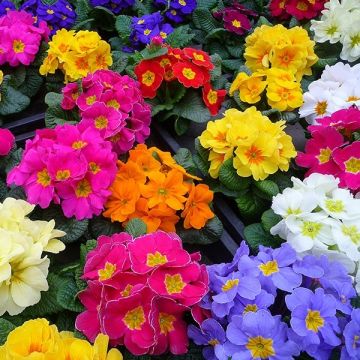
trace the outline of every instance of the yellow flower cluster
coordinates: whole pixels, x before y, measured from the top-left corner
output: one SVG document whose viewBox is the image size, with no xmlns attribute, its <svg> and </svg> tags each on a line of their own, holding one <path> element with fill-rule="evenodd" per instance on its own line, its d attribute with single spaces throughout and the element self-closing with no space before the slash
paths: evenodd
<svg viewBox="0 0 360 360">
<path fill-rule="evenodd" d="M 254 104 L 260 101 L 262 92 L 267 88 L 267 99 L 270 106 L 281 111 L 291 111 L 301 106 L 303 102 L 300 82 L 303 76 L 312 74 L 311 67 L 317 62 L 318 58 L 314 52 L 314 42 L 311 41 L 306 30 L 300 27 L 296 27 L 288 29 L 281 25 L 272 26 L 264 25 L 256 28 L 254 32 L 246 38 L 246 48 L 244 56 L 246 60 L 246 66 L 253 72 L 250 76 L 243 72 L 238 74 L 231 86 L 230 91 L 230 96 L 238 89 L 241 102 L 242 101 L 250 104 Z"/>
<path fill-rule="evenodd" d="M 116 349 L 111 349 L 108 353 L 108 336 L 101 334 L 98 335 L 93 346 L 88 341 L 75 338 L 72 333 L 66 332 L 59 333 L 56 325 L 50 325 L 46 319 L 37 319 L 33 320 L 29 320 L 19 327 L 15 328 L 8 336 L 4 345 L 0 347 L 0 359 L 3 360 L 37 359 L 48 360 L 123 360 L 122 354 Z"/>
<path fill-rule="evenodd" d="M 230 109 L 226 111 L 222 119 L 209 122 L 206 129 L 199 138 L 201 146 L 210 150 L 208 159 L 210 163 L 209 173 L 211 177 L 218 178 L 220 168 L 224 161 L 233 157 L 233 165 L 236 170 L 238 175 L 242 177 L 248 177 L 252 176 L 255 180 L 263 180 L 279 170 L 286 171 L 289 169 L 289 165 L 290 159 L 296 157 L 296 152 L 291 137 L 284 132 L 285 125 L 285 121 L 279 121 L 273 124 L 268 117 L 264 116 L 254 107 L 250 107 L 244 112 L 234 109 Z"/>
<path fill-rule="evenodd" d="M 12 198 L 8 198 L 2 203 L 0 203 L 0 238 L 1 242 L 0 261 L 0 316 L 7 312 L 11 315 L 15 315 L 21 312 L 27 307 L 35 304 L 39 302 L 41 297 L 41 291 L 48 291 L 47 277 L 50 260 L 46 257 L 42 257 L 43 252 L 57 253 L 65 249 L 65 245 L 56 238 L 64 236 L 64 232 L 54 229 L 55 225 L 55 221 L 32 221 L 26 216 L 34 210 L 34 206 L 22 200 L 17 200 Z"/>
<path fill-rule="evenodd" d="M 65 81 L 75 81 L 97 70 L 106 69 L 112 65 L 111 47 L 106 41 L 102 40 L 98 33 L 93 31 L 77 31 L 62 29 L 57 31 L 49 43 L 49 47 L 46 58 L 40 68 L 40 75 L 46 75 L 49 73 L 54 74 L 57 69 L 62 70 L 65 75 Z"/>
<path fill-rule="evenodd" d="M 3 73 L 0 69 L 0 86 L 2 84 L 3 80 Z M 1 100 L 1 91 L 0 93 L 0 102 Z"/>
</svg>

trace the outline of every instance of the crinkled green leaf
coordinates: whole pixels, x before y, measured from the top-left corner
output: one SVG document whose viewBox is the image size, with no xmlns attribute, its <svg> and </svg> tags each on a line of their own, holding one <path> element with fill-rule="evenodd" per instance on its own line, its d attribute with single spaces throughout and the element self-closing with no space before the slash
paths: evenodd
<svg viewBox="0 0 360 360">
<path fill-rule="evenodd" d="M 191 41 L 194 38 L 195 34 L 191 32 L 189 32 L 190 29 L 188 25 L 184 25 L 186 26 L 182 26 L 175 28 L 175 29 L 172 33 L 167 36 L 166 41 L 167 44 L 174 48 L 183 47 L 187 46 Z"/>
<path fill-rule="evenodd" d="M 40 89 L 43 82 L 43 78 L 39 75 L 38 68 L 33 68 L 29 67 L 26 71 L 26 75 L 25 80 L 18 88 L 19 91 L 23 94 L 29 97 L 31 97 L 35 96 Z"/>
<path fill-rule="evenodd" d="M 132 31 L 131 26 L 131 17 L 126 15 L 119 15 L 116 19 L 115 26 L 120 38 L 125 39 L 123 40 L 129 39 L 130 36 Z"/>
<path fill-rule="evenodd" d="M 0 89 L 1 100 L 0 103 L 0 115 L 4 115 L 3 116 L 15 114 L 25 109 L 30 103 L 30 98 L 14 88 L 8 84 L 4 81 Z"/>
<path fill-rule="evenodd" d="M 186 148 L 181 148 L 175 153 L 174 158 L 178 164 L 185 168 L 188 172 L 193 173 L 196 171 L 196 167 L 193 158 L 192 154 L 190 150 Z"/>
<path fill-rule="evenodd" d="M 278 223 L 282 219 L 280 215 L 275 214 L 273 210 L 271 209 L 269 209 L 263 213 L 261 217 L 261 222 L 263 227 L 266 232 L 270 232 L 270 229 Z"/>
<path fill-rule="evenodd" d="M 135 238 L 136 237 L 146 234 L 147 230 L 147 226 L 146 225 L 142 220 L 138 218 L 133 218 L 135 219 L 131 219 L 127 224 L 125 228 L 126 233 L 127 232 Z"/>
<path fill-rule="evenodd" d="M 79 301 L 77 297 L 79 290 L 73 277 L 67 276 L 69 277 L 63 278 L 63 282 L 58 290 L 57 294 L 56 299 L 59 305 L 60 305 L 65 309 L 75 312 L 80 313 L 83 309 L 83 305 Z"/>
<path fill-rule="evenodd" d="M 180 102 L 176 103 L 174 107 L 173 112 L 180 117 L 199 123 L 205 122 L 209 120 L 211 115 L 210 115 L 209 111 L 204 104 L 202 99 L 199 94 L 195 91 L 191 91 L 189 90 Z"/>
<path fill-rule="evenodd" d="M 0 317 L 0 345 L 2 345 L 6 342 L 8 334 L 17 327 L 9 321 L 4 319 L 1 319 Z"/>
<path fill-rule="evenodd" d="M 249 191 L 247 192 L 242 194 L 240 197 L 236 198 L 236 203 L 239 211 L 242 216 L 247 219 L 253 219 L 257 217 L 259 215 L 266 209 L 267 205 L 267 203 L 262 199 L 257 196 L 253 193 L 253 192 Z"/>
<path fill-rule="evenodd" d="M 192 19 L 196 27 L 201 29 L 209 33 L 214 30 L 221 27 L 220 23 L 214 18 L 209 10 L 205 8 L 201 8 L 199 7 L 193 12 Z"/>
<path fill-rule="evenodd" d="M 248 244 L 252 250 L 252 251 L 257 252 L 259 249 L 259 245 L 261 245 L 271 247 L 277 247 L 280 245 L 278 240 L 276 239 L 264 230 L 264 229 L 260 223 L 256 223 L 245 227 L 244 232 L 244 236 Z"/>
<path fill-rule="evenodd" d="M 188 130 L 190 125 L 190 120 L 184 118 L 178 117 L 177 117 L 174 123 L 174 127 L 176 134 L 180 136 L 185 134 Z"/>
<path fill-rule="evenodd" d="M 122 231 L 122 228 L 119 222 L 111 222 L 110 219 L 107 219 L 101 216 L 97 216 L 99 217 L 95 217 L 90 220 L 90 231 L 93 237 L 97 238 L 101 235 L 105 235 L 110 236 L 114 234 L 114 233 L 118 233 Z"/>
<path fill-rule="evenodd" d="M 266 179 L 267 180 L 258 181 L 254 181 L 254 184 L 257 189 L 259 189 L 264 196 L 265 199 L 272 200 L 272 197 L 277 195 L 280 191 L 278 185 L 273 181 Z"/>
<path fill-rule="evenodd" d="M 220 168 L 219 175 L 219 179 L 221 183 L 225 185 L 228 189 L 232 190 L 237 191 L 243 190 L 249 187 L 251 182 L 250 178 L 247 178 L 241 177 L 237 174 L 236 170 L 233 166 L 233 160 L 234 159 L 230 158 L 223 163 Z"/>
</svg>

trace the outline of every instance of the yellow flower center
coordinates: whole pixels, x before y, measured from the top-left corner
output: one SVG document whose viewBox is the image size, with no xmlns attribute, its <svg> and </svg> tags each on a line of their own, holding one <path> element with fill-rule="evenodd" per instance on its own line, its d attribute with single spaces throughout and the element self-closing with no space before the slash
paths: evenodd
<svg viewBox="0 0 360 360">
<path fill-rule="evenodd" d="M 319 311 L 315 310 L 308 310 L 308 313 L 305 319 L 306 328 L 317 333 L 319 329 L 320 328 L 324 326 L 324 320 L 321 316 Z"/>
<path fill-rule="evenodd" d="M 353 343 L 352 347 L 354 348 L 352 349 L 356 349 L 358 344 L 357 344 L 360 338 L 360 336 L 358 335 L 354 335 Z"/>
<path fill-rule="evenodd" d="M 360 33 L 359 33 L 355 35 L 351 37 L 350 36 L 351 43 L 351 47 L 354 47 L 360 45 Z"/>
<path fill-rule="evenodd" d="M 89 68 L 89 64 L 87 58 L 80 58 L 75 61 L 76 68 L 79 70 L 88 70 Z"/>
<path fill-rule="evenodd" d="M 194 52 L 193 55 L 194 59 L 198 61 L 203 61 L 201 62 L 205 61 L 204 56 L 202 54 L 198 54 Z"/>
<path fill-rule="evenodd" d="M 339 213 L 344 211 L 345 207 L 345 206 L 343 202 L 344 201 L 338 200 L 327 199 L 325 202 L 325 206 L 330 212 Z"/>
<path fill-rule="evenodd" d="M 171 12 L 170 10 L 171 14 L 175 16 L 177 14 L 176 10 L 171 10 Z"/>
<path fill-rule="evenodd" d="M 195 78 L 196 74 L 192 69 L 188 68 L 184 68 L 182 71 L 183 76 L 188 79 L 191 80 L 193 80 Z"/>
<path fill-rule="evenodd" d="M 61 16 L 62 20 L 66 20 L 67 18 L 67 16 L 63 15 Z"/>
<path fill-rule="evenodd" d="M 299 1 L 296 7 L 296 8 L 301 11 L 307 11 L 308 9 L 308 5 L 303 1 Z"/>
<path fill-rule="evenodd" d="M 120 108 L 120 105 L 118 101 L 114 99 L 110 99 L 112 100 L 107 101 L 106 105 L 109 107 L 111 107 L 117 110 Z"/>
<path fill-rule="evenodd" d="M 51 183 L 51 179 L 47 170 L 48 169 L 43 169 L 43 170 L 37 173 L 37 183 L 43 185 L 41 186 L 46 187 L 50 185 Z"/>
<path fill-rule="evenodd" d="M 275 273 L 279 272 L 279 270 L 278 265 L 276 260 L 272 260 L 260 265 L 259 264 L 259 269 L 260 269 L 264 276 L 269 276 Z"/>
<path fill-rule="evenodd" d="M 13 51 L 16 53 L 23 53 L 25 48 L 25 45 L 23 41 L 19 40 L 14 40 L 13 43 Z"/>
<path fill-rule="evenodd" d="M 179 0 L 178 3 L 183 6 L 186 6 L 187 5 L 186 1 L 182 0 Z"/>
<path fill-rule="evenodd" d="M 183 289 L 186 285 L 183 281 L 181 276 L 180 274 L 176 274 L 172 276 L 170 274 L 166 274 L 165 277 L 165 281 L 164 281 L 166 289 L 169 295 L 179 293 L 181 293 Z"/>
<path fill-rule="evenodd" d="M 245 314 L 249 312 L 257 312 L 258 308 L 256 304 L 248 304 L 244 309 L 243 314 Z"/>
<path fill-rule="evenodd" d="M 148 70 L 143 74 L 142 75 L 142 83 L 146 85 L 146 86 L 150 86 L 154 83 L 155 79 L 155 73 L 149 70 Z"/>
<path fill-rule="evenodd" d="M 230 279 L 225 282 L 225 283 L 222 287 L 222 291 L 225 292 L 229 291 L 233 288 L 239 284 L 239 279 Z"/>
<path fill-rule="evenodd" d="M 70 170 L 66 169 L 64 170 L 58 170 L 56 174 L 56 180 L 61 181 L 67 180 L 70 176 L 71 175 Z"/>
<path fill-rule="evenodd" d="M 240 28 L 241 26 L 241 22 L 240 21 L 235 19 L 235 20 L 232 21 L 232 25 L 236 28 Z"/>
<path fill-rule="evenodd" d="M 86 98 L 86 104 L 90 106 L 90 105 L 94 104 L 96 100 L 97 100 L 96 95 L 93 95 Z"/>
<path fill-rule="evenodd" d="M 87 143 L 83 141 L 79 140 L 80 141 L 76 141 L 72 144 L 72 148 L 78 150 L 83 148 L 88 145 L 87 144 Z"/>
<path fill-rule="evenodd" d="M 302 211 L 298 208 L 296 209 L 288 208 L 287 211 L 287 215 L 297 215 L 301 214 Z"/>
<path fill-rule="evenodd" d="M 262 162 L 264 158 L 263 158 L 261 150 L 254 146 L 253 146 L 248 150 L 246 151 L 245 155 L 248 159 L 249 163 L 253 163 L 257 164 Z"/>
<path fill-rule="evenodd" d="M 101 171 L 101 169 L 99 165 L 94 162 L 90 162 L 89 164 L 89 168 L 92 173 L 95 174 L 96 174 Z"/>
<path fill-rule="evenodd" d="M 163 188 L 161 188 L 158 190 L 158 194 L 162 196 L 166 196 L 167 194 L 167 190 Z"/>
<path fill-rule="evenodd" d="M 285 7 L 286 0 L 282 0 L 279 4 L 279 8 L 282 9 L 286 8 Z"/>
<path fill-rule="evenodd" d="M 307 237 L 310 237 L 311 239 L 315 239 L 319 233 L 323 225 L 319 223 L 308 221 L 304 221 L 302 230 L 302 234 Z"/>
<path fill-rule="evenodd" d="M 170 65 L 171 62 L 170 61 L 168 58 L 164 58 L 160 61 L 160 65 L 163 67 L 167 67 L 165 66 Z"/>
<path fill-rule="evenodd" d="M 214 346 L 220 343 L 219 342 L 217 339 L 212 339 L 208 341 L 208 344 L 212 346 Z"/>
<path fill-rule="evenodd" d="M 60 51 L 60 52 L 64 53 L 68 51 L 69 47 L 69 45 L 62 43 L 58 46 L 58 48 Z"/>
<path fill-rule="evenodd" d="M 341 228 L 344 235 L 348 236 L 355 245 L 359 244 L 360 240 L 360 233 L 355 225 L 345 226 L 347 225 L 342 225 L 342 228 Z"/>
<path fill-rule="evenodd" d="M 352 102 L 359 101 L 360 99 L 359 97 L 355 96 L 349 96 L 347 100 L 345 101 L 350 102 Z"/>
<path fill-rule="evenodd" d="M 127 284 L 123 291 L 119 293 L 123 296 L 121 297 L 126 297 L 130 296 L 133 286 L 129 284 Z"/>
<path fill-rule="evenodd" d="M 320 150 L 319 155 L 315 157 L 319 160 L 320 165 L 321 164 L 327 163 L 330 159 L 331 155 L 331 149 L 327 147 Z"/>
<path fill-rule="evenodd" d="M 317 115 L 324 115 L 326 112 L 328 105 L 326 101 L 320 101 L 322 102 L 318 102 L 315 108 L 315 111 Z"/>
<path fill-rule="evenodd" d="M 256 359 L 260 358 L 261 359 L 266 359 L 270 357 L 271 356 L 275 355 L 275 352 L 273 346 L 273 340 L 270 338 L 265 338 L 261 336 L 260 336 L 250 338 L 249 339 L 246 345 L 246 348 L 250 351 L 253 358 Z"/>
<path fill-rule="evenodd" d="M 332 25 L 327 29 L 326 30 L 327 35 L 333 36 L 331 35 L 333 35 L 338 31 L 338 27 L 336 25 Z"/>
<path fill-rule="evenodd" d="M 95 127 L 100 130 L 105 129 L 108 125 L 108 119 L 104 116 L 100 116 L 96 118 L 95 119 Z"/>
<path fill-rule="evenodd" d="M 151 32 L 151 30 L 149 29 L 145 29 L 144 31 L 144 35 L 149 35 Z"/>
<path fill-rule="evenodd" d="M 209 102 L 211 105 L 216 104 L 216 103 L 218 99 L 217 92 L 214 90 L 210 90 L 208 94 L 207 93 L 207 98 Z"/>
<path fill-rule="evenodd" d="M 167 263 L 168 261 L 166 255 L 162 255 L 160 252 L 156 251 L 155 253 L 151 253 L 147 254 L 147 260 L 146 265 L 149 267 L 154 267 L 159 265 L 163 265 Z"/>
<path fill-rule="evenodd" d="M 347 172 L 351 173 L 356 174 L 360 172 L 360 159 L 359 159 L 352 157 L 350 159 L 345 162 L 345 164 L 346 172 Z"/>
<path fill-rule="evenodd" d="M 50 9 L 47 9 L 46 13 L 47 11 L 47 14 L 53 15 L 51 14 L 54 14 L 54 10 Z"/>
<path fill-rule="evenodd" d="M 124 324 L 131 330 L 141 330 L 142 325 L 146 322 L 145 315 L 144 311 L 142 306 L 139 306 L 135 308 L 134 309 L 127 312 L 123 319 Z"/>
<path fill-rule="evenodd" d="M 142 19 L 141 19 L 139 20 L 138 20 L 137 24 L 139 24 L 139 25 L 144 23 L 146 21 Z"/>
<path fill-rule="evenodd" d="M 159 324 L 161 332 L 161 334 L 167 334 L 172 331 L 174 330 L 174 328 L 173 323 L 174 323 L 176 319 L 175 316 L 174 316 L 170 314 L 160 312 L 159 315 Z"/>
<path fill-rule="evenodd" d="M 84 179 L 80 181 L 79 182 L 75 190 L 75 193 L 78 198 L 85 198 L 89 196 L 92 192 L 91 186 L 88 180 Z"/>
<path fill-rule="evenodd" d="M 165 32 L 160 32 L 160 36 L 164 39 L 168 38 L 167 37 L 167 33 Z"/>
<path fill-rule="evenodd" d="M 110 279 L 113 275 L 116 270 L 116 264 L 111 264 L 113 263 L 106 262 L 104 269 L 102 269 L 98 270 L 99 281 L 104 281 Z"/>
</svg>

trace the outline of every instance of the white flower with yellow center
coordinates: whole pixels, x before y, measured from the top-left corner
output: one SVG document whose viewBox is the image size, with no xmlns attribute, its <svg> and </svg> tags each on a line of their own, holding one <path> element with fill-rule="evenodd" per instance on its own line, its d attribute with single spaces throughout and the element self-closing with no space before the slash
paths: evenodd
<svg viewBox="0 0 360 360">
<path fill-rule="evenodd" d="M 306 192 L 311 192 L 316 195 L 320 199 L 326 195 L 330 195 L 333 191 L 337 189 L 340 181 L 332 175 L 328 175 L 313 173 L 302 181 L 300 179 L 293 177 L 291 179 L 294 185 L 293 188 L 301 190 L 305 193 Z"/>
<path fill-rule="evenodd" d="M 359 22 L 360 15 L 360 11 L 357 11 L 354 15 L 354 20 L 349 22 L 349 26 L 348 31 L 344 35 L 341 41 L 343 45 L 342 51 L 340 55 L 341 59 L 351 62 L 357 61 L 360 57 L 360 20 Z"/>
<path fill-rule="evenodd" d="M 332 44 L 339 42 L 341 38 L 344 25 L 344 19 L 341 15 L 339 10 L 335 10 L 331 12 L 328 11 L 322 16 L 321 20 L 315 21 L 317 20 L 312 20 L 310 29 L 314 32 L 314 40 L 319 43 L 323 43 L 328 41 Z"/>
<path fill-rule="evenodd" d="M 342 222 L 338 222 L 337 225 L 332 227 L 333 236 L 336 241 L 340 251 L 344 252 L 351 260 L 356 261 L 360 261 L 360 224 L 359 220 L 345 220 Z"/>
</svg>

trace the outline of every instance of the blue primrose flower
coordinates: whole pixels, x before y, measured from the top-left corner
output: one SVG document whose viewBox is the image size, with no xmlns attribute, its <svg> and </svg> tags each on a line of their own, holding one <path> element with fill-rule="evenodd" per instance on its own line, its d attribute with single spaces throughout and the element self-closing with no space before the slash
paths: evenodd
<svg viewBox="0 0 360 360">
<path fill-rule="evenodd" d="M 17 9 L 16 8 L 13 2 L 6 0 L 2 0 L 4 1 L 0 1 L 0 16 L 1 16 L 5 15 L 8 11 L 13 10 Z"/>
<path fill-rule="evenodd" d="M 234 360 L 247 360 L 258 359 L 281 360 L 290 359 L 299 354 L 299 349 L 295 343 L 289 340 L 287 335 L 288 329 L 287 325 L 280 320 L 280 316 L 272 316 L 267 310 L 260 310 L 256 312 L 250 312 L 243 316 L 234 316 L 227 328 L 226 335 L 229 341 L 223 345 L 223 356 L 220 360 L 225 360 L 230 357 Z"/>
<path fill-rule="evenodd" d="M 345 341 L 345 346 L 343 346 L 341 354 L 341 360 L 356 359 L 360 359 L 360 309 L 354 309 L 351 314 L 351 320 L 345 327 L 343 333 Z"/>
<path fill-rule="evenodd" d="M 132 6 L 135 4 L 135 0 L 90 0 L 90 3 L 93 7 L 100 6 L 104 7 L 116 14 L 118 14 L 123 10 Z"/>
<path fill-rule="evenodd" d="M 200 329 L 193 325 L 189 325 L 188 330 L 188 336 L 193 340 L 196 345 L 205 345 L 204 349 L 202 350 L 203 356 L 206 360 L 214 360 L 218 359 L 216 353 L 221 350 L 221 345 L 225 343 L 226 339 L 225 331 L 221 325 L 214 319 L 207 319 L 202 322 Z"/>
<path fill-rule="evenodd" d="M 291 265 L 296 261 L 297 257 L 295 250 L 288 244 L 286 243 L 281 245 L 281 247 L 274 250 L 270 248 L 260 247 L 260 251 L 255 259 L 261 272 L 259 278 L 263 288 L 274 295 L 276 295 L 277 288 L 284 291 L 291 292 L 295 288 L 300 286 L 302 281 L 302 276 L 294 271 Z"/>
<path fill-rule="evenodd" d="M 317 288 L 314 292 L 305 288 L 297 288 L 289 295 L 285 297 L 286 304 L 291 313 L 291 318 L 290 322 L 292 330 L 303 339 L 304 352 L 309 344 L 317 345 L 324 343 L 334 347 L 342 343 L 335 333 L 340 331 L 336 314 L 336 301 L 333 295 L 326 294 L 322 288 Z"/>
</svg>

